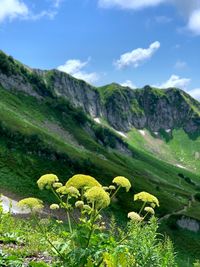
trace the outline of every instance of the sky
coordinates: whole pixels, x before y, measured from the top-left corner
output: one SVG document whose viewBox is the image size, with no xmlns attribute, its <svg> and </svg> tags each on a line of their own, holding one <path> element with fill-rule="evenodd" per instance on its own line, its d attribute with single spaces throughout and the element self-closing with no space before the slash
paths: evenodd
<svg viewBox="0 0 200 267">
<path fill-rule="evenodd" d="M 133 88 L 140 88 L 148 84 L 159 88 L 176 87 L 183 89 L 200 101 L 200 0 L 34 0 L 0 0 L 0 49 L 32 68 L 49 69 L 58 69 L 94 85 L 99 86 L 114 82 Z"/>
</svg>

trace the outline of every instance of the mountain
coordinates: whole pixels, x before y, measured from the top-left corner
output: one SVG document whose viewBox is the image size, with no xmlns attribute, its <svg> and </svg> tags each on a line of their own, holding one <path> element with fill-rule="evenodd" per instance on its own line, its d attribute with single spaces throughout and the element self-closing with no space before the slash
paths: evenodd
<svg viewBox="0 0 200 267">
<path fill-rule="evenodd" d="M 139 129 L 146 128 L 153 132 L 163 129 L 168 129 L 183 128 L 189 134 L 200 133 L 200 103 L 181 90 L 175 88 L 171 88 L 163 90 L 146 86 L 142 89 L 133 90 L 127 87 L 123 87 L 115 83 L 98 88 L 93 87 L 83 81 L 74 79 L 68 74 L 55 70 L 49 71 L 33 70 L 15 62 L 11 57 L 7 57 L 1 52 L 1 59 L 4 63 L 2 65 L 2 72 L 0 77 L 2 86 L 7 89 L 14 88 L 25 92 L 36 97 L 53 96 L 62 97 L 68 100 L 75 107 L 80 107 L 88 114 L 93 117 L 99 117 L 105 119 L 113 127 L 118 130 L 127 132 L 134 127 Z"/>
<path fill-rule="evenodd" d="M 200 189 L 200 179 L 199 175 L 200 167 L 200 103 L 179 89 L 173 88 L 163 90 L 145 86 L 144 88 L 135 90 L 115 84 L 97 88 L 58 70 L 43 71 L 27 67 L 4 53 L 0 51 L 0 175 L 2 191 L 10 191 L 22 196 L 34 195 L 49 200 L 50 196 L 38 191 L 35 182 L 42 174 L 51 172 L 58 174 L 63 181 L 75 173 L 86 173 L 94 176 L 107 186 L 115 176 L 122 175 L 132 180 L 133 188 L 128 198 L 121 192 L 119 199 L 113 206 L 112 210 L 119 215 L 119 220 L 123 220 L 125 212 L 131 209 L 133 204 L 132 196 L 134 192 L 147 191 L 156 195 L 160 201 L 160 207 L 156 212 L 159 217 L 170 214 L 178 218 L 184 215 L 193 220 L 200 220 L 200 208 L 198 197 Z M 195 247 L 195 254 L 191 253 L 186 256 L 191 257 L 200 254 L 200 238 L 192 243 L 193 238 L 188 242 L 189 233 L 177 228 L 176 235 L 182 237 L 183 242 L 178 239 L 177 246 L 184 254 L 191 246 Z M 170 218 L 163 222 L 163 228 L 173 237 L 175 227 Z"/>
</svg>

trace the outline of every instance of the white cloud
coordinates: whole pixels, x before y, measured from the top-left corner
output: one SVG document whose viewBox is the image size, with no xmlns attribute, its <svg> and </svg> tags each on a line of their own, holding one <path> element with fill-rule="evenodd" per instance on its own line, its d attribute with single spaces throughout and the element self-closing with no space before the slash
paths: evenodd
<svg viewBox="0 0 200 267">
<path fill-rule="evenodd" d="M 120 56 L 120 59 L 115 62 L 116 67 L 119 69 L 130 66 L 138 67 L 140 64 L 147 60 L 151 58 L 154 53 L 160 48 L 160 43 L 157 41 L 153 43 L 146 49 L 142 48 L 138 48 L 130 52 L 125 53 Z"/>
<path fill-rule="evenodd" d="M 196 9 L 198 10 L 193 11 L 189 18 L 188 27 L 188 29 L 192 32 L 197 35 L 200 35 L 200 9 Z"/>
<path fill-rule="evenodd" d="M 200 101 L 200 88 L 195 88 L 197 89 L 193 89 L 186 92 L 188 93 L 194 98 Z"/>
<path fill-rule="evenodd" d="M 166 1 L 167 0 L 99 0 L 99 6 L 104 8 L 117 7 L 125 9 L 135 9 L 133 10 L 141 9 L 146 7 L 150 7 L 155 6 L 162 3 Z"/>
<path fill-rule="evenodd" d="M 145 8 L 157 6 L 164 3 L 166 4 L 175 6 L 180 14 L 186 18 L 187 22 L 186 29 L 190 31 L 196 35 L 200 35 L 200 1 L 198 0 L 99 0 L 98 2 L 100 7 L 105 8 L 110 8 L 115 7 L 123 9 L 128 9 L 137 10 Z M 170 22 L 170 18 L 168 18 L 164 16 L 157 17 L 157 22 L 164 23 Z"/>
<path fill-rule="evenodd" d="M 29 11 L 28 7 L 27 7 L 23 1 L 19 0 L 0 0 L 0 22 L 2 22 L 7 19 L 11 20 L 20 17 L 24 17 L 28 15 Z"/>
<path fill-rule="evenodd" d="M 179 60 L 175 63 L 174 68 L 179 69 L 183 69 L 187 67 L 187 63 L 183 61 Z"/>
<path fill-rule="evenodd" d="M 125 87 L 129 87 L 133 89 L 137 88 L 136 87 L 131 80 L 127 80 L 124 82 L 120 84 Z"/>
<path fill-rule="evenodd" d="M 61 4 L 62 1 L 63 3 L 63 0 L 53 0 L 53 5 L 55 8 L 59 8 Z"/>
<path fill-rule="evenodd" d="M 166 0 L 166 4 L 167 2 L 174 5 L 178 10 L 181 14 L 187 18 L 190 16 L 193 11 L 200 8 L 200 1 L 198 0 Z"/>
<path fill-rule="evenodd" d="M 161 84 L 156 87 L 165 88 L 167 88 L 174 87 L 182 89 L 186 89 L 191 80 L 192 79 L 186 78 L 182 78 L 176 75 L 171 75 L 171 76 L 168 80 Z"/>
<path fill-rule="evenodd" d="M 46 17 L 50 19 L 52 19 L 56 16 L 58 12 L 55 10 L 44 10 L 38 13 L 31 13 L 26 17 L 24 18 L 27 20 L 33 20 L 33 21 L 41 19 L 44 17 Z"/>
<path fill-rule="evenodd" d="M 153 87 L 155 87 L 163 89 L 169 88 L 173 87 L 181 89 L 185 91 L 189 94 L 194 98 L 200 101 L 200 88 L 190 89 L 188 89 L 188 86 L 191 81 L 191 79 L 187 78 L 182 78 L 176 75 L 171 75 L 171 77 L 165 82 L 159 85 L 153 85 Z"/>
<path fill-rule="evenodd" d="M 89 83 L 94 83 L 98 81 L 99 79 L 99 75 L 95 72 L 88 73 L 82 69 L 87 66 L 89 62 L 90 59 L 89 59 L 86 61 L 81 61 L 78 59 L 71 59 L 64 62 L 66 63 L 62 65 L 57 68 L 59 70 L 67 73 L 73 76 L 78 79 L 84 80 Z"/>
<path fill-rule="evenodd" d="M 1 23 L 6 20 L 20 19 L 27 20 L 38 20 L 44 17 L 46 17 L 50 19 L 52 19 L 57 15 L 60 4 L 65 0 L 52 0 L 50 5 L 48 5 L 46 9 L 39 11 L 36 13 L 27 6 L 23 0 L 0 0 L 0 23 Z"/>
</svg>

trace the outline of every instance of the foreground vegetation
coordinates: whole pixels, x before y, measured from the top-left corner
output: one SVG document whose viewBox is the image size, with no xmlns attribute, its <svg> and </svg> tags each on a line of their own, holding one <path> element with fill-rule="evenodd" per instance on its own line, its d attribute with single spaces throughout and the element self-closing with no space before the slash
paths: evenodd
<svg viewBox="0 0 200 267">
<path fill-rule="evenodd" d="M 58 181 L 58 177 L 52 174 L 48 174 L 41 177 L 38 181 L 38 185 L 40 189 L 47 189 L 53 193 L 57 202 L 50 205 L 51 210 L 63 209 L 66 214 L 66 220 L 41 219 L 41 211 L 44 207 L 42 201 L 36 198 L 25 198 L 19 202 L 19 206 L 31 210 L 31 218 L 27 221 L 23 219 L 17 219 L 8 214 L 3 214 L 1 209 L 0 225 L 1 241 L 4 245 L 0 257 L 0 262 L 1 266 L 48 266 L 95 267 L 99 266 L 115 267 L 119 266 L 123 267 L 146 266 L 170 267 L 177 266 L 175 262 L 175 256 L 171 242 L 168 238 L 163 239 L 157 232 L 158 225 L 154 213 L 154 209 L 159 206 L 159 202 L 156 197 L 146 192 L 141 192 L 133 196 L 133 201 L 139 201 L 141 204 L 140 212 L 130 211 L 127 216 L 129 221 L 123 230 L 116 226 L 115 218 L 107 219 L 102 216 L 102 211 L 109 206 L 111 201 L 115 199 L 116 194 L 124 190 L 129 191 L 131 187 L 129 180 L 121 176 L 113 178 L 113 184 L 108 187 L 102 187 L 100 183 L 91 176 L 83 175 L 76 175 L 69 179 L 64 185 Z M 34 255 L 41 255 L 42 261 L 32 260 Z"/>
<path fill-rule="evenodd" d="M 36 99 L 18 92 L 10 92 L 0 88 L 0 119 L 1 123 L 0 131 L 1 135 L 0 142 L 0 168 L 1 184 L 0 188 L 1 192 L 10 192 L 24 197 L 33 196 L 40 198 L 46 201 L 53 201 L 53 196 L 44 191 L 38 191 L 36 184 L 36 179 L 41 173 L 48 172 L 58 173 L 61 181 L 65 182 L 65 176 L 71 177 L 74 173 L 87 173 L 95 177 L 103 184 L 108 185 L 118 173 L 129 178 L 134 185 L 134 194 L 143 190 L 148 191 L 157 196 L 160 202 L 160 207 L 157 211 L 158 217 L 178 211 L 183 209 L 192 196 L 199 193 L 199 177 L 185 169 L 181 169 L 159 160 L 143 152 L 136 148 L 129 147 L 131 155 L 116 150 L 110 147 L 108 143 L 104 143 L 100 140 L 105 140 L 114 138 L 114 134 L 104 130 L 104 128 L 87 119 L 85 123 L 79 121 L 80 116 L 82 116 L 80 111 L 68 106 L 66 102 L 55 101 L 53 105 L 51 101 L 41 100 Z M 181 251 L 180 261 L 185 257 L 186 263 L 189 257 L 190 264 L 199 256 L 200 238 L 186 232 L 176 231 L 170 228 L 166 221 L 166 225 L 161 229 L 163 233 L 167 232 L 172 239 L 176 235 L 177 238 L 174 239 L 176 251 Z M 110 208 L 109 212 L 115 213 L 117 222 L 124 223 L 126 220 L 126 213 L 132 209 L 132 202 L 133 188 L 126 195 L 123 191 L 118 195 L 117 199 Z M 195 219 L 200 220 L 200 206 L 197 200 L 187 212 L 188 216 Z M 135 208 L 139 211 L 139 206 L 135 202 Z M 84 131 L 90 125 L 90 132 Z M 191 247 L 193 251 L 189 253 Z M 187 267 L 192 265 L 185 264 Z"/>
</svg>

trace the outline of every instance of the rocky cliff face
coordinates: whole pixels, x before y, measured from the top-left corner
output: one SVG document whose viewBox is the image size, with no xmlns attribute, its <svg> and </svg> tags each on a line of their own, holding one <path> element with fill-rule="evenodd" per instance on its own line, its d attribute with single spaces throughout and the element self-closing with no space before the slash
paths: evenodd
<svg viewBox="0 0 200 267">
<path fill-rule="evenodd" d="M 93 117 L 101 117 L 107 120 L 111 126 L 120 131 L 129 131 L 133 126 L 140 129 L 147 128 L 153 132 L 156 132 L 162 129 L 167 131 L 181 127 L 188 133 L 200 133 L 200 103 L 192 98 L 184 92 L 175 88 L 171 88 L 164 90 L 152 88 L 148 85 L 142 89 L 133 90 L 127 87 L 123 87 L 117 84 L 113 84 L 98 88 L 92 86 L 83 81 L 76 79 L 69 75 L 59 71 L 55 70 L 50 71 L 32 70 L 17 62 L 11 57 L 9 57 L 0 51 L 0 85 L 8 90 L 20 90 L 37 98 L 50 97 L 60 97 L 65 98 L 71 102 L 75 107 L 80 107 L 88 114 Z"/>
<path fill-rule="evenodd" d="M 55 94 L 59 97 L 59 96 L 63 97 L 67 99 L 76 107 L 82 107 L 82 109 L 93 117 L 102 116 L 102 111 L 101 100 L 99 96 L 99 92 L 93 87 L 85 82 L 81 80 L 78 80 L 67 74 L 59 71 L 57 70 L 53 70 L 52 72 L 51 70 L 50 80 L 49 82 Z M 48 72 L 47 72 L 45 76 L 48 76 Z"/>
<path fill-rule="evenodd" d="M 183 128 L 188 133 L 200 132 L 200 104 L 184 92 L 178 89 L 172 88 L 164 90 L 152 88 L 148 85 L 142 89 L 134 90 L 127 88 L 120 87 L 119 85 L 112 85 L 112 89 L 108 86 L 103 88 L 105 96 L 105 107 L 104 114 L 110 124 L 116 129 L 126 131 L 130 130 L 133 126 L 141 129 L 146 128 L 154 132 L 156 132 L 162 129 L 168 131 L 177 128 Z M 106 96 L 106 90 L 112 90 L 112 92 L 109 96 Z"/>
</svg>

